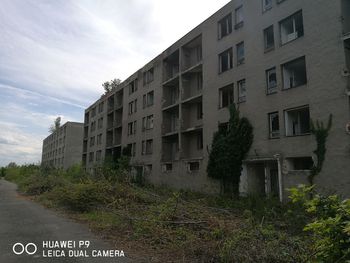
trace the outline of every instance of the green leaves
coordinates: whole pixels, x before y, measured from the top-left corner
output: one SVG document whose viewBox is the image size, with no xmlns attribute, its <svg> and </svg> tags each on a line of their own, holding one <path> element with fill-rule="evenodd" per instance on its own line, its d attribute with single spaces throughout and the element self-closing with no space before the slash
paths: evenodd
<svg viewBox="0 0 350 263">
<path fill-rule="evenodd" d="M 330 114 L 328 120 L 327 127 L 324 127 L 324 123 L 320 121 L 317 120 L 315 124 L 311 119 L 310 126 L 310 132 L 315 136 L 317 144 L 317 148 L 313 151 L 317 158 L 317 162 L 313 166 L 311 170 L 311 173 L 308 178 L 311 186 L 313 184 L 313 180 L 316 175 L 319 174 L 322 168 L 324 160 L 325 160 L 326 148 L 326 140 L 329 134 L 332 124 L 332 114 Z"/>
<path fill-rule="evenodd" d="M 248 119 L 246 118 L 240 118 L 239 110 L 232 104 L 229 109 L 230 111 L 230 118 L 227 131 L 220 129 L 214 135 L 212 144 L 212 148 L 209 155 L 209 159 L 207 169 L 208 176 L 217 179 L 221 180 L 223 192 L 238 195 L 239 189 L 239 184 L 242 166 L 242 162 L 249 150 L 253 141 L 253 128 Z"/>
<path fill-rule="evenodd" d="M 298 186 L 300 187 L 290 189 L 292 202 L 299 202 L 304 207 L 306 212 L 312 216 L 312 221 L 304 227 L 304 231 L 311 232 L 313 239 L 313 248 L 315 252 L 312 259 L 318 262 L 345 262 L 350 259 L 350 201 L 349 199 L 342 201 L 337 195 L 323 196 L 319 194 L 315 194 L 313 198 L 309 199 L 311 191 L 313 191 L 313 186 Z"/>
</svg>

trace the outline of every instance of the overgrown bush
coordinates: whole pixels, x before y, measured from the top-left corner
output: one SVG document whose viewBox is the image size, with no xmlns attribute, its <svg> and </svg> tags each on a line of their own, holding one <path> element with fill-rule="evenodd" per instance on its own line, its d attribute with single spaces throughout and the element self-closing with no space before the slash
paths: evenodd
<svg viewBox="0 0 350 263">
<path fill-rule="evenodd" d="M 109 182 L 105 181 L 97 181 L 88 180 L 78 183 L 70 183 L 64 186 L 54 188 L 48 196 L 51 200 L 55 200 L 59 204 L 71 210 L 80 212 L 89 211 L 93 208 L 97 208 L 106 204 L 111 198 L 111 192 L 112 188 Z"/>
<path fill-rule="evenodd" d="M 305 208 L 306 212 L 312 216 L 312 221 L 305 226 L 304 230 L 312 234 L 313 246 L 312 250 L 314 251 L 311 258 L 311 261 L 322 262 L 349 262 L 350 258 L 350 200 L 348 199 L 343 201 L 336 195 L 324 196 L 315 192 L 313 187 L 299 186 L 300 187 L 291 189 L 291 200 L 296 203 Z M 313 199 L 309 197 L 313 195 Z"/>
<path fill-rule="evenodd" d="M 305 240 L 297 236 L 291 236 L 284 232 L 276 230 L 272 225 L 261 226 L 253 224 L 248 220 L 247 224 L 237 231 L 232 233 L 230 237 L 225 240 L 220 250 L 220 258 L 221 262 L 226 262 L 239 263 L 243 262 L 248 263 L 254 263 L 259 262 L 263 263 L 304 262 L 307 254 L 307 247 L 305 247 Z"/>
</svg>

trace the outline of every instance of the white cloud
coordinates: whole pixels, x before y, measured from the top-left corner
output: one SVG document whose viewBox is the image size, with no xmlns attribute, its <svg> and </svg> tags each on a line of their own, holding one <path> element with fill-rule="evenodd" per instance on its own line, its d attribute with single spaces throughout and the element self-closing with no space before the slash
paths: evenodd
<svg viewBox="0 0 350 263">
<path fill-rule="evenodd" d="M 42 136 L 35 134 L 24 132 L 26 130 L 16 124 L 17 123 L 0 122 L 0 166 L 4 166 L 13 161 L 19 164 L 28 163 L 37 163 L 41 158 L 41 148 Z"/>
<path fill-rule="evenodd" d="M 116 78 L 125 79 L 229 1 L 229 0 L 148 0 L 106 0 L 102 1 L 90 0 L 73 0 L 57 1 L 35 0 L 1 0 L 0 11 L 0 159 L 0 165 L 11 158 L 26 162 L 39 159 L 42 140 L 47 135 L 47 129 L 58 115 L 63 117 L 62 124 L 66 121 L 81 121 L 83 117 L 83 109 L 97 99 L 103 91 L 101 85 L 104 81 Z"/>
</svg>

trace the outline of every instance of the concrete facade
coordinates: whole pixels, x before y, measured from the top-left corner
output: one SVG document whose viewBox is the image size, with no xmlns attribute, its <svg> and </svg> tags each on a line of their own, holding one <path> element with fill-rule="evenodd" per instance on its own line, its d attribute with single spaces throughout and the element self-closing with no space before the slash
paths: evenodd
<svg viewBox="0 0 350 263">
<path fill-rule="evenodd" d="M 56 131 L 43 140 L 42 157 L 42 161 L 41 163 L 43 167 L 52 167 L 62 169 L 67 169 L 73 165 L 81 163 L 83 134 L 83 123 L 71 122 L 67 122 L 63 125 Z"/>
<path fill-rule="evenodd" d="M 109 156 L 116 160 L 127 146 L 132 156 L 131 163 L 150 183 L 207 192 L 219 192 L 219 183 L 207 177 L 206 168 L 213 135 L 219 126 L 228 122 L 229 116 L 227 105 L 233 102 L 239 106 L 241 114 L 250 120 L 254 128 L 254 141 L 243 167 L 240 189 L 242 193 L 276 194 L 282 199 L 286 197 L 285 189 L 294 185 L 306 182 L 316 145 L 314 136 L 310 134 L 310 119 L 327 122 L 329 114 L 333 114 L 333 124 L 327 143 L 326 158 L 322 172 L 316 178 L 316 184 L 322 189 L 349 196 L 350 192 L 350 136 L 346 129 L 350 119 L 350 79 L 349 75 L 350 61 L 350 9 L 348 0 L 314 0 L 310 1 L 294 0 L 249 1 L 233 0 L 115 88 L 109 93 L 104 95 L 85 111 L 83 165 L 89 170 Z M 101 134 L 100 144 L 90 144 L 91 138 Z M 103 118 L 101 126 L 97 129 L 98 118 Z M 97 112 L 101 102 L 105 105 L 101 112 Z M 96 128 L 91 128 L 96 121 Z"/>
</svg>

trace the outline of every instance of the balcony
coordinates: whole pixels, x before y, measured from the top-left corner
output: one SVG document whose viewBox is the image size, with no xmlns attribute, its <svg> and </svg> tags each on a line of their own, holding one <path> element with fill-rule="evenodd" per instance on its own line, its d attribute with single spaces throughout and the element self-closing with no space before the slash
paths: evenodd
<svg viewBox="0 0 350 263">
<path fill-rule="evenodd" d="M 118 111 L 115 111 L 114 126 L 116 128 L 118 128 L 122 126 L 122 112 Z"/>
<path fill-rule="evenodd" d="M 203 114 L 203 110 L 202 99 L 201 97 L 196 98 L 198 99 L 193 100 L 192 99 L 190 103 L 182 104 L 182 112 L 181 131 L 183 132 L 195 130 L 201 128 L 203 124 L 202 118 Z"/>
<path fill-rule="evenodd" d="M 109 97 L 107 101 L 107 112 L 113 111 L 114 109 L 114 95 L 113 95 Z"/>
<path fill-rule="evenodd" d="M 109 131 L 107 131 L 106 142 L 106 147 L 112 147 L 113 145 L 113 130 Z"/>
<path fill-rule="evenodd" d="M 162 140 L 162 154 L 161 158 L 162 162 L 169 162 L 176 161 L 180 159 L 179 144 L 179 140 L 177 135 L 175 135 L 170 137 L 164 138 Z"/>
<path fill-rule="evenodd" d="M 118 91 L 115 95 L 116 99 L 115 97 L 115 109 L 117 110 L 121 110 L 123 106 L 123 90 Z"/>
<path fill-rule="evenodd" d="M 178 81 L 175 85 L 165 86 L 163 86 L 163 100 L 162 107 L 163 109 L 173 105 L 176 105 L 179 101 L 179 84 Z"/>
<path fill-rule="evenodd" d="M 114 117 L 114 113 L 112 112 L 111 112 L 107 115 L 107 129 L 112 129 L 113 127 L 114 122 L 113 121 Z"/>
<path fill-rule="evenodd" d="M 121 145 L 122 135 L 122 130 L 120 129 L 114 129 L 114 146 L 118 146 Z"/>
<path fill-rule="evenodd" d="M 178 110 L 177 111 L 175 110 L 176 111 L 164 112 L 163 113 L 163 118 L 162 131 L 162 135 L 165 136 L 171 135 L 178 132 L 180 126 Z"/>
<path fill-rule="evenodd" d="M 87 151 L 87 146 L 88 142 L 89 141 L 85 140 L 83 142 L 83 153 L 86 153 Z"/>
<path fill-rule="evenodd" d="M 202 94 L 203 84 L 202 72 L 194 72 L 196 73 L 185 74 L 183 75 L 182 82 L 182 87 L 181 96 L 183 101 L 187 100 L 188 99 L 193 98 L 201 94 Z"/>
<path fill-rule="evenodd" d="M 201 63 L 202 59 L 202 38 L 203 37 L 199 36 L 198 37 L 194 39 L 183 47 L 182 50 L 182 62 L 181 69 L 182 71 L 186 71 L 191 68 Z"/>
<path fill-rule="evenodd" d="M 200 130 L 196 130 L 182 135 L 181 160 L 182 159 L 191 160 L 195 159 L 199 159 L 203 157 L 203 133 L 201 128 Z"/>
<path fill-rule="evenodd" d="M 179 73 L 179 50 L 176 51 L 165 59 L 164 58 L 163 65 L 163 82 L 165 82 L 165 83 L 177 77 Z"/>
</svg>

